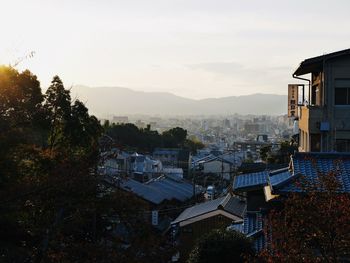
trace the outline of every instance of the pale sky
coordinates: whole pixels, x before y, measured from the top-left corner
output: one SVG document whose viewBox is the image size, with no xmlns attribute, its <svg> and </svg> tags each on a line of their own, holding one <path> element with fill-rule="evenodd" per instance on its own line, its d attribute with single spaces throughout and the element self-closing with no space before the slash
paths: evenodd
<svg viewBox="0 0 350 263">
<path fill-rule="evenodd" d="M 115 86 L 131 88 L 136 90 L 170 92 L 181 96 L 198 99 L 212 97 L 234 96 L 256 93 L 266 93 L 287 94 L 287 84 L 295 82 L 291 77 L 292 72 L 303 59 L 343 49 L 350 48 L 350 0 L 295 0 L 291 1 L 275 0 L 120 0 L 0 0 L 0 63 L 5 64 L 13 63 L 30 52 L 35 51 L 34 57 L 26 59 L 17 67 L 21 69 L 28 68 L 40 79 L 43 88 L 47 87 L 55 74 L 59 75 L 67 86 L 81 84 L 89 86 Z"/>
</svg>

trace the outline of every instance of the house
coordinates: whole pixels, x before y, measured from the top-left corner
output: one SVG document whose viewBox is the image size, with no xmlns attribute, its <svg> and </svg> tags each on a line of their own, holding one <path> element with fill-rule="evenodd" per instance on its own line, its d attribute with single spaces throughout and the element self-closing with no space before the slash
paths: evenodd
<svg viewBox="0 0 350 263">
<path fill-rule="evenodd" d="M 248 236 L 253 238 L 256 250 L 259 251 L 265 247 L 265 237 L 263 231 L 265 221 L 264 218 L 271 209 L 279 207 L 281 200 L 290 193 L 302 193 L 303 189 L 300 186 L 300 178 L 310 182 L 315 182 L 318 178 L 318 173 L 327 174 L 331 172 L 336 173 L 341 185 L 340 192 L 350 193 L 350 154 L 342 153 L 295 153 L 291 158 L 289 167 L 273 171 L 265 171 L 257 173 L 243 174 L 236 177 L 233 184 L 233 191 L 245 196 L 247 204 L 246 212 L 244 218 L 242 232 Z"/>
<path fill-rule="evenodd" d="M 180 253 L 180 258 L 186 258 L 193 246 L 196 240 L 213 229 L 227 227 L 234 223 L 242 223 L 246 207 L 245 201 L 237 197 L 230 194 L 227 194 L 226 196 L 192 206 L 183 211 L 171 224 L 173 237 L 175 240 Z"/>
<path fill-rule="evenodd" d="M 233 147 L 234 151 L 238 152 L 239 153 L 245 153 L 247 159 L 249 157 L 254 159 L 258 159 L 260 156 L 260 152 L 261 148 L 268 146 L 272 146 L 272 144 L 263 140 L 258 139 L 260 138 L 258 135 L 257 140 L 242 141 L 238 141 L 234 142 Z"/>
<path fill-rule="evenodd" d="M 193 184 L 183 181 L 174 180 L 164 176 L 162 176 L 151 180 L 146 183 L 142 183 L 132 179 L 122 179 L 120 183 L 120 187 L 125 190 L 132 192 L 143 199 L 155 205 L 158 205 L 165 201 L 176 200 L 180 202 L 183 202 L 193 197 Z M 203 192 L 202 187 L 197 186 L 196 193 L 200 193 Z"/>
<path fill-rule="evenodd" d="M 173 179 L 174 180 L 182 180 L 183 178 L 183 169 L 181 168 L 163 168 L 163 170 L 162 171 L 164 175 L 168 177 Z"/>
<path fill-rule="evenodd" d="M 242 163 L 243 155 L 238 153 L 227 153 L 217 156 L 213 155 L 209 155 L 201 158 L 193 158 L 191 167 L 204 174 L 214 174 L 221 177 L 221 178 L 226 180 L 230 180 L 233 173 L 236 169 Z"/>
<path fill-rule="evenodd" d="M 182 168 L 185 173 L 188 171 L 190 153 L 189 151 L 185 149 L 173 148 L 156 148 L 153 153 L 153 158 L 161 161 L 164 167 L 181 168 Z"/>
<path fill-rule="evenodd" d="M 126 172 L 127 166 L 127 160 L 129 156 L 129 154 L 119 150 L 115 148 L 110 149 L 112 150 L 106 151 L 101 153 L 100 160 L 99 172 L 102 174 L 110 176 L 116 176 L 127 173 Z"/>
<path fill-rule="evenodd" d="M 265 238 L 263 232 L 263 217 L 267 206 L 265 201 L 264 188 L 268 183 L 268 176 L 269 172 L 265 170 L 265 171 L 246 174 L 239 175 L 234 178 L 233 187 L 233 191 L 246 197 L 246 212 L 244 215 L 244 219 L 242 228 L 240 232 L 244 233 L 248 237 L 252 238 L 254 246 L 256 251 L 260 251 L 264 247 L 265 243 Z"/>
<path fill-rule="evenodd" d="M 289 116 L 299 121 L 299 151 L 308 152 L 330 152 L 334 151 L 341 152 L 350 152 L 350 53 L 350 49 L 344 50 L 315 57 L 303 60 L 293 74 L 294 78 L 299 80 L 306 81 L 308 85 L 292 84 L 288 85 L 288 92 Z M 309 79 L 303 76 L 307 74 L 311 74 Z M 308 97 L 304 96 L 308 93 Z"/>
<path fill-rule="evenodd" d="M 128 174 L 133 178 L 141 182 L 144 182 L 161 175 L 162 169 L 162 162 L 158 160 L 156 160 L 148 156 L 136 153 L 134 153 L 129 157 Z"/>
<path fill-rule="evenodd" d="M 332 172 L 337 174 L 337 177 L 340 183 L 340 192 L 346 193 L 350 193 L 350 153 L 297 153 L 291 157 L 290 169 L 284 171 L 284 172 L 276 174 L 270 173 L 268 179 L 268 184 L 264 189 L 266 201 L 269 201 L 274 199 L 279 196 L 294 192 L 301 192 L 304 190 L 300 188 L 300 177 L 302 176 L 305 181 L 315 182 L 318 178 L 318 174 L 324 174 L 326 175 Z"/>
<path fill-rule="evenodd" d="M 233 173 L 234 169 L 234 164 L 231 162 L 225 159 L 218 157 L 214 157 L 213 159 L 200 163 L 200 164 L 202 168 L 202 173 L 205 174 L 214 174 L 223 178 L 223 179 L 230 180 L 231 174 Z"/>
<path fill-rule="evenodd" d="M 163 232 L 163 231 L 167 230 L 170 225 L 171 220 L 175 218 L 179 210 L 178 207 L 190 200 L 193 196 L 194 192 L 193 184 L 182 180 L 174 180 L 171 178 L 164 176 L 152 179 L 146 183 L 142 183 L 133 179 L 128 178 L 118 180 L 114 185 L 128 192 L 132 193 L 147 203 L 145 204 L 152 213 L 147 215 L 147 221 L 152 222 L 153 226 Z M 203 195 L 204 190 L 201 186 L 195 185 L 195 195 Z"/>
</svg>

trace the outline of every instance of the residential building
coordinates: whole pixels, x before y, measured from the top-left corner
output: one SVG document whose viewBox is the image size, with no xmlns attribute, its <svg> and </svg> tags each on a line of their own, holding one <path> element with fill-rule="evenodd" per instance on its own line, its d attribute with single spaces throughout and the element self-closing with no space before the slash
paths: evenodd
<svg viewBox="0 0 350 263">
<path fill-rule="evenodd" d="M 153 158 L 157 159 L 161 161 L 164 167 L 181 168 L 182 168 L 185 174 L 186 174 L 188 170 L 190 154 L 189 150 L 177 148 L 156 148 L 153 153 Z"/>
<path fill-rule="evenodd" d="M 302 98 L 298 100 L 299 129 L 300 129 L 299 140 L 300 151 L 307 152 L 350 152 L 350 49 L 348 49 L 304 60 L 294 72 L 293 77 L 300 80 L 308 81 L 310 83 L 306 87 L 302 84 L 302 90 L 299 91 L 299 99 L 302 92 Z M 310 74 L 310 78 L 299 78 L 306 74 Z"/>
<path fill-rule="evenodd" d="M 155 177 L 158 177 L 162 172 L 162 163 L 160 160 L 152 159 L 151 157 L 144 155 L 136 153 L 133 153 L 129 158 L 129 175 L 133 177 L 136 180 L 143 182 L 147 181 Z"/>
<path fill-rule="evenodd" d="M 245 212 L 245 201 L 228 193 L 227 195 L 208 202 L 198 204 L 188 208 L 181 213 L 171 224 L 173 237 L 176 241 L 180 254 L 180 259 L 185 259 L 193 247 L 197 239 L 214 229 L 231 226 L 232 223 L 239 224 L 243 222 L 243 216 Z"/>
<path fill-rule="evenodd" d="M 266 222 L 265 217 L 271 209 L 281 208 L 280 203 L 291 193 L 300 193 L 304 191 L 301 187 L 301 182 L 316 182 L 318 179 L 318 174 L 336 173 L 339 180 L 340 186 L 339 193 L 350 193 L 350 154 L 340 153 L 296 153 L 291 157 L 291 161 L 289 167 L 273 171 L 265 171 L 256 173 L 244 174 L 235 177 L 233 185 L 233 191 L 238 194 L 245 196 L 247 205 L 243 225 L 241 231 L 249 237 L 253 238 L 255 248 L 258 252 L 266 246 L 266 233 L 263 232 L 264 226 Z"/>
</svg>

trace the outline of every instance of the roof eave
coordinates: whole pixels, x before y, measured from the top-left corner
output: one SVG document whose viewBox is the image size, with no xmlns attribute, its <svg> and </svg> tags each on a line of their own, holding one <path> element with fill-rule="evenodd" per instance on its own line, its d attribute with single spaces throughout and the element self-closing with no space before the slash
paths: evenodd
<svg viewBox="0 0 350 263">
<path fill-rule="evenodd" d="M 321 61 L 319 62 L 310 62 L 306 60 L 307 61 L 303 61 L 295 71 L 293 74 L 293 76 L 299 76 L 307 74 L 314 72 L 319 72 L 323 70 L 323 66 Z"/>
</svg>

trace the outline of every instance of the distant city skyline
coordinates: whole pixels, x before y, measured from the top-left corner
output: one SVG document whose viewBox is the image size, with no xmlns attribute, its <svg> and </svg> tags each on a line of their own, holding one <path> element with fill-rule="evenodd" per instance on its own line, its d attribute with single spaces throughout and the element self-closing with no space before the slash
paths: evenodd
<svg viewBox="0 0 350 263">
<path fill-rule="evenodd" d="M 350 2 L 345 0 L 327 1 L 282 1 L 184 0 L 130 0 L 126 1 L 98 0 L 26 0 L 0 1 L 1 7 L 0 21 L 2 25 L 0 47 L 0 64 L 11 64 L 33 51 L 35 56 L 23 60 L 18 66 L 20 70 L 27 68 L 37 75 L 45 90 L 54 75 L 59 75 L 67 87 L 80 84 L 92 87 L 118 86 L 140 91 L 170 92 L 179 96 L 195 99 L 244 95 L 258 93 L 287 94 L 287 83 L 297 82 L 290 77 L 293 71 L 303 59 L 343 49 L 350 48 L 350 31 L 346 29 L 350 23 Z"/>
</svg>

